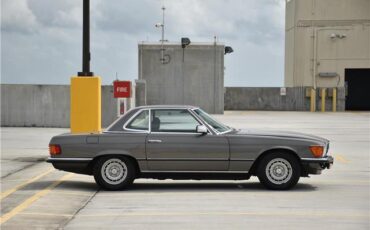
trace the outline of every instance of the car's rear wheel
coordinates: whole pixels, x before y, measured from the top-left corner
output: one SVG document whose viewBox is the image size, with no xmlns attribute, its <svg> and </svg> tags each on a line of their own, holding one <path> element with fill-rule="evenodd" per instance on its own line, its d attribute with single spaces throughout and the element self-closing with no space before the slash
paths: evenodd
<svg viewBox="0 0 370 230">
<path fill-rule="evenodd" d="M 266 188 L 276 190 L 284 190 L 289 189 L 293 187 L 298 183 L 300 176 L 301 171 L 301 167 L 299 162 L 296 157 L 288 153 L 280 152 L 276 152 L 265 155 L 258 165 L 258 171 L 257 175 L 260 181 Z"/>
<path fill-rule="evenodd" d="M 115 157 L 103 157 L 99 159 L 95 162 L 93 170 L 94 178 L 97 184 L 103 188 L 109 190 L 120 190 L 126 188 L 134 182 L 135 176 L 135 167 L 131 160 L 125 157 L 119 157 L 113 156 Z"/>
</svg>

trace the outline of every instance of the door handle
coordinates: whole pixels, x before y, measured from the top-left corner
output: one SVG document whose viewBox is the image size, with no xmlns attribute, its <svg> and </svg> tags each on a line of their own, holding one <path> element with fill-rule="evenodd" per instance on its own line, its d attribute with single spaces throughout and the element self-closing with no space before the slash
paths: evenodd
<svg viewBox="0 0 370 230">
<path fill-rule="evenodd" d="M 147 143 L 160 143 L 163 141 L 161 140 L 157 140 L 151 139 L 147 141 L 149 142 Z"/>
</svg>

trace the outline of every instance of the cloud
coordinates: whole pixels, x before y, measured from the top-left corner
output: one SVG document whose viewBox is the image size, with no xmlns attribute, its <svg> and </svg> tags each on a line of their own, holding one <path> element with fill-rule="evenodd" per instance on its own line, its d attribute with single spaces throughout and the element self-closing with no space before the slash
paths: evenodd
<svg viewBox="0 0 370 230">
<path fill-rule="evenodd" d="M 283 85 L 284 37 L 284 16 L 285 0 L 166 0 L 165 4 L 166 8 L 166 38 L 172 41 L 180 41 L 181 37 L 187 36 L 194 42 L 212 42 L 215 34 L 220 41 L 232 46 L 235 52 L 230 55 L 225 56 L 225 85 L 266 86 Z M 2 83 L 26 83 L 69 84 L 69 77 L 81 71 L 82 29 L 82 0 L 2 0 Z M 163 1 L 155 0 L 91 0 L 91 36 L 92 70 L 103 77 L 103 84 L 110 84 L 115 78 L 115 73 L 119 72 L 119 77 L 132 80 L 137 78 L 137 43 L 144 40 L 156 41 L 160 40 L 160 30 L 154 27 L 155 23 L 160 22 L 162 18 L 161 6 Z"/>
<path fill-rule="evenodd" d="M 27 0 L 2 0 L 1 19 L 1 30 L 10 32 L 29 33 L 35 32 L 38 28 L 37 20 L 35 16 L 29 7 Z"/>
</svg>

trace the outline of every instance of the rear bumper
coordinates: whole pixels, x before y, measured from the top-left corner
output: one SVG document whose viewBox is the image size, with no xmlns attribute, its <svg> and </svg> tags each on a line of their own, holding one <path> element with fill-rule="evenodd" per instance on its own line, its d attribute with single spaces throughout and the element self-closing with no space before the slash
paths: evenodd
<svg viewBox="0 0 370 230">
<path fill-rule="evenodd" d="M 92 170 L 90 166 L 90 162 L 92 161 L 92 158 L 54 158 L 50 157 L 45 161 L 52 164 L 54 168 L 65 171 L 70 172 L 92 175 Z"/>
<path fill-rule="evenodd" d="M 323 158 L 302 158 L 301 161 L 304 168 L 306 174 L 321 174 L 321 171 L 325 169 L 330 169 L 332 166 L 334 162 L 334 158 L 331 156 L 327 156 Z"/>
</svg>

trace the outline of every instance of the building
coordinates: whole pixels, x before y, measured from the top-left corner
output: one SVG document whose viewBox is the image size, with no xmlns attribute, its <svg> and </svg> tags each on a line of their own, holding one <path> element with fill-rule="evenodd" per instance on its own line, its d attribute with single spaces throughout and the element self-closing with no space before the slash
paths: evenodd
<svg viewBox="0 0 370 230">
<path fill-rule="evenodd" d="M 311 87 L 318 90 L 323 88 L 343 90 L 345 97 L 345 108 L 352 110 L 361 109 L 370 110 L 370 94 L 366 92 L 370 86 L 370 0 L 286 0 L 286 31 L 285 54 L 285 87 Z"/>
<path fill-rule="evenodd" d="M 164 42 L 163 44 L 160 42 L 153 43 L 143 42 L 138 45 L 139 53 L 139 82 L 145 82 L 146 88 L 146 104 L 150 105 L 159 104 L 183 104 L 199 106 L 209 113 L 219 114 L 224 112 L 224 62 L 225 46 L 219 42 L 209 43 L 193 43 L 187 44 Z"/>
</svg>

